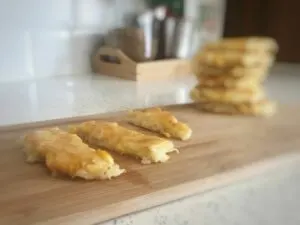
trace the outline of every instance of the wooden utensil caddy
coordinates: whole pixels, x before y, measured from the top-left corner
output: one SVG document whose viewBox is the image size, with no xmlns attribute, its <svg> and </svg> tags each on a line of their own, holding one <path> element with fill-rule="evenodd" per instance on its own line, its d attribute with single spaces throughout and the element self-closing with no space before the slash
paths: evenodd
<svg viewBox="0 0 300 225">
<path fill-rule="evenodd" d="M 99 74 L 114 76 L 126 79 L 138 81 L 143 80 L 147 80 L 164 79 L 179 75 L 187 75 L 191 73 L 190 60 L 184 59 L 168 59 L 151 61 L 143 62 L 136 62 L 131 59 L 126 55 L 119 49 L 108 47 L 101 47 L 92 58 L 92 63 L 93 71 Z"/>
</svg>

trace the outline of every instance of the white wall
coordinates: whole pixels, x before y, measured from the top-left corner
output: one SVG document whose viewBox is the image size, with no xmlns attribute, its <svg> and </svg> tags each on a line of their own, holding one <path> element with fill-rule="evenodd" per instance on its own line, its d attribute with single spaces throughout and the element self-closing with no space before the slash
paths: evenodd
<svg viewBox="0 0 300 225">
<path fill-rule="evenodd" d="M 142 10 L 144 5 L 142 0 L 49 0 L 45 1 L 41 0 L 0 0 L 0 81 L 10 81 L 47 76 L 54 76 L 66 74 L 81 74 L 90 72 L 89 57 L 93 49 L 100 44 L 102 34 L 110 28 L 116 27 L 122 24 L 123 16 L 129 12 Z"/>
<path fill-rule="evenodd" d="M 100 45 L 102 35 L 109 29 L 123 25 L 124 15 L 133 12 L 138 12 L 144 10 L 145 5 L 143 0 L 0 0 L 0 81 L 11 81 L 49 76 L 56 76 L 68 74 L 85 74 L 91 72 L 90 67 L 90 55 L 95 48 Z M 222 20 L 222 13 L 225 0 L 186 0 L 186 17 L 200 17 L 199 4 L 207 4 L 215 6 L 219 10 L 217 14 L 216 20 Z M 200 29 L 203 34 L 210 34 L 207 39 L 215 39 L 220 36 L 221 26 L 215 30 L 207 32 L 204 25 L 200 25 Z M 198 41 L 202 42 L 203 36 L 196 37 L 194 44 L 196 46 Z"/>
</svg>

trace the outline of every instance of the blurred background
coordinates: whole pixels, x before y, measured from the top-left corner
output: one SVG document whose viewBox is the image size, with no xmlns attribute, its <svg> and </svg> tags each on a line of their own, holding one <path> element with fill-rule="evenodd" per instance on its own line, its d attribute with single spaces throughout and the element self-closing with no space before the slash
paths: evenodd
<svg viewBox="0 0 300 225">
<path fill-rule="evenodd" d="M 246 36 L 250 35 L 269 36 L 275 38 L 279 44 L 280 48 L 277 58 L 278 61 L 283 62 L 287 62 L 300 63 L 300 41 L 299 43 L 300 35 L 299 27 L 300 17 L 299 11 L 300 5 L 300 1 L 294 0 L 288 0 L 284 2 L 279 0 L 245 0 L 241 1 L 237 0 L 228 0 L 225 8 L 226 14 L 224 22 L 224 36 Z"/>
<path fill-rule="evenodd" d="M 149 1 L 137 0 L 53 0 L 46 1 L 34 0 L 9 0 L 11 1 L 0 0 L 0 31 L 1 35 L 0 50 L 0 81 L 14 81 L 51 76 L 57 76 L 69 74 L 86 74 L 91 72 L 90 59 L 91 54 L 102 44 L 104 35 L 110 30 L 126 25 L 126 19 L 129 15 L 142 13 L 150 7 L 157 5 L 167 5 L 172 13 L 177 17 L 187 17 L 198 20 L 197 30 L 202 33 L 203 39 L 217 39 L 222 35 L 224 4 L 224 0 L 173 0 L 163 1 L 153 0 Z M 193 43 L 194 49 L 196 49 L 200 43 Z"/>
<path fill-rule="evenodd" d="M 2 0 L 0 4 L 0 31 L 1 35 L 0 50 L 0 81 L 12 81 L 49 76 L 58 76 L 66 74 L 83 74 L 91 72 L 90 63 L 90 55 L 103 43 L 103 37 L 109 30 L 126 25 L 126 19 L 128 15 L 142 13 L 148 8 L 160 5 L 167 5 L 169 13 L 178 18 L 187 18 L 194 21 L 195 27 L 195 35 L 192 45 L 194 51 L 207 41 L 215 40 L 223 36 L 265 35 L 273 37 L 279 42 L 280 50 L 277 60 L 285 62 L 300 62 L 300 57 L 298 53 L 300 49 L 299 44 L 300 33 L 297 28 L 300 20 L 298 11 L 300 2 L 296 0 L 289 0 L 284 3 L 278 0 L 193 0 L 69 0 L 50 0 L 46 1 L 34 0 L 12 0 L 8 1 Z"/>
</svg>

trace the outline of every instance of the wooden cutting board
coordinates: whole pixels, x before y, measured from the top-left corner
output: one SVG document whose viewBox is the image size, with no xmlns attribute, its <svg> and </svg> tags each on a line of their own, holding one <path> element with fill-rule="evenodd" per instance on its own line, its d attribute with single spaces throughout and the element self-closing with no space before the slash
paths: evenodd
<svg viewBox="0 0 300 225">
<path fill-rule="evenodd" d="M 58 120 L 5 127 L 0 128 L 1 157 L 0 162 L 0 224 L 8 225 L 45 224 L 93 224 L 117 217 L 122 215 L 154 206 L 220 186 L 261 173 L 268 168 L 273 167 L 286 160 L 291 160 L 300 156 L 300 107 L 281 107 L 278 114 L 269 119 L 237 116 L 224 116 L 201 113 L 195 109 L 193 104 L 164 107 L 174 113 L 179 119 L 188 123 L 193 131 L 192 139 L 186 142 L 174 141 L 181 153 L 171 154 L 171 158 L 167 163 L 152 165 L 141 165 L 137 160 L 122 156 L 115 156 L 117 161 L 122 167 L 126 168 L 128 172 L 120 177 L 109 181 L 94 181 L 90 182 L 52 177 L 42 165 L 30 165 L 25 163 L 20 145 L 17 141 L 22 134 L 28 130 L 42 127 L 58 125 L 63 126 L 67 124 L 94 119 L 103 119 L 113 121 L 118 121 L 126 126 L 131 127 L 122 121 L 123 113 L 88 116 L 84 117 Z"/>
</svg>

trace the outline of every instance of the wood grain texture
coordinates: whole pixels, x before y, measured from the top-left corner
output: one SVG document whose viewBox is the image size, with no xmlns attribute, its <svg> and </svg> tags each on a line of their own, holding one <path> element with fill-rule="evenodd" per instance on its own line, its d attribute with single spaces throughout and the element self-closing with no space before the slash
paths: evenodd
<svg viewBox="0 0 300 225">
<path fill-rule="evenodd" d="M 93 119 L 115 120 L 128 127 L 133 127 L 121 121 L 124 113 L 105 114 L 20 125 L 1 127 L 0 132 L 1 153 L 0 164 L 0 224 L 23 224 L 94 224 L 126 214 L 144 209 L 217 187 L 258 174 L 287 160 L 292 160 L 300 157 L 300 107 L 281 107 L 278 114 L 271 118 L 233 117 L 200 113 L 192 104 L 169 106 L 165 108 L 173 113 L 181 120 L 189 124 L 194 132 L 191 140 L 183 142 L 179 141 L 174 141 L 180 152 L 179 154 L 171 154 L 171 158 L 167 163 L 152 165 L 141 165 L 138 160 L 113 154 L 120 165 L 129 171 L 120 177 L 109 181 L 94 181 L 90 182 L 51 177 L 47 170 L 41 164 L 31 165 L 25 163 L 20 144 L 17 140 L 25 132 L 32 129 L 48 126 L 60 125 L 63 127 L 68 124 Z"/>
</svg>

